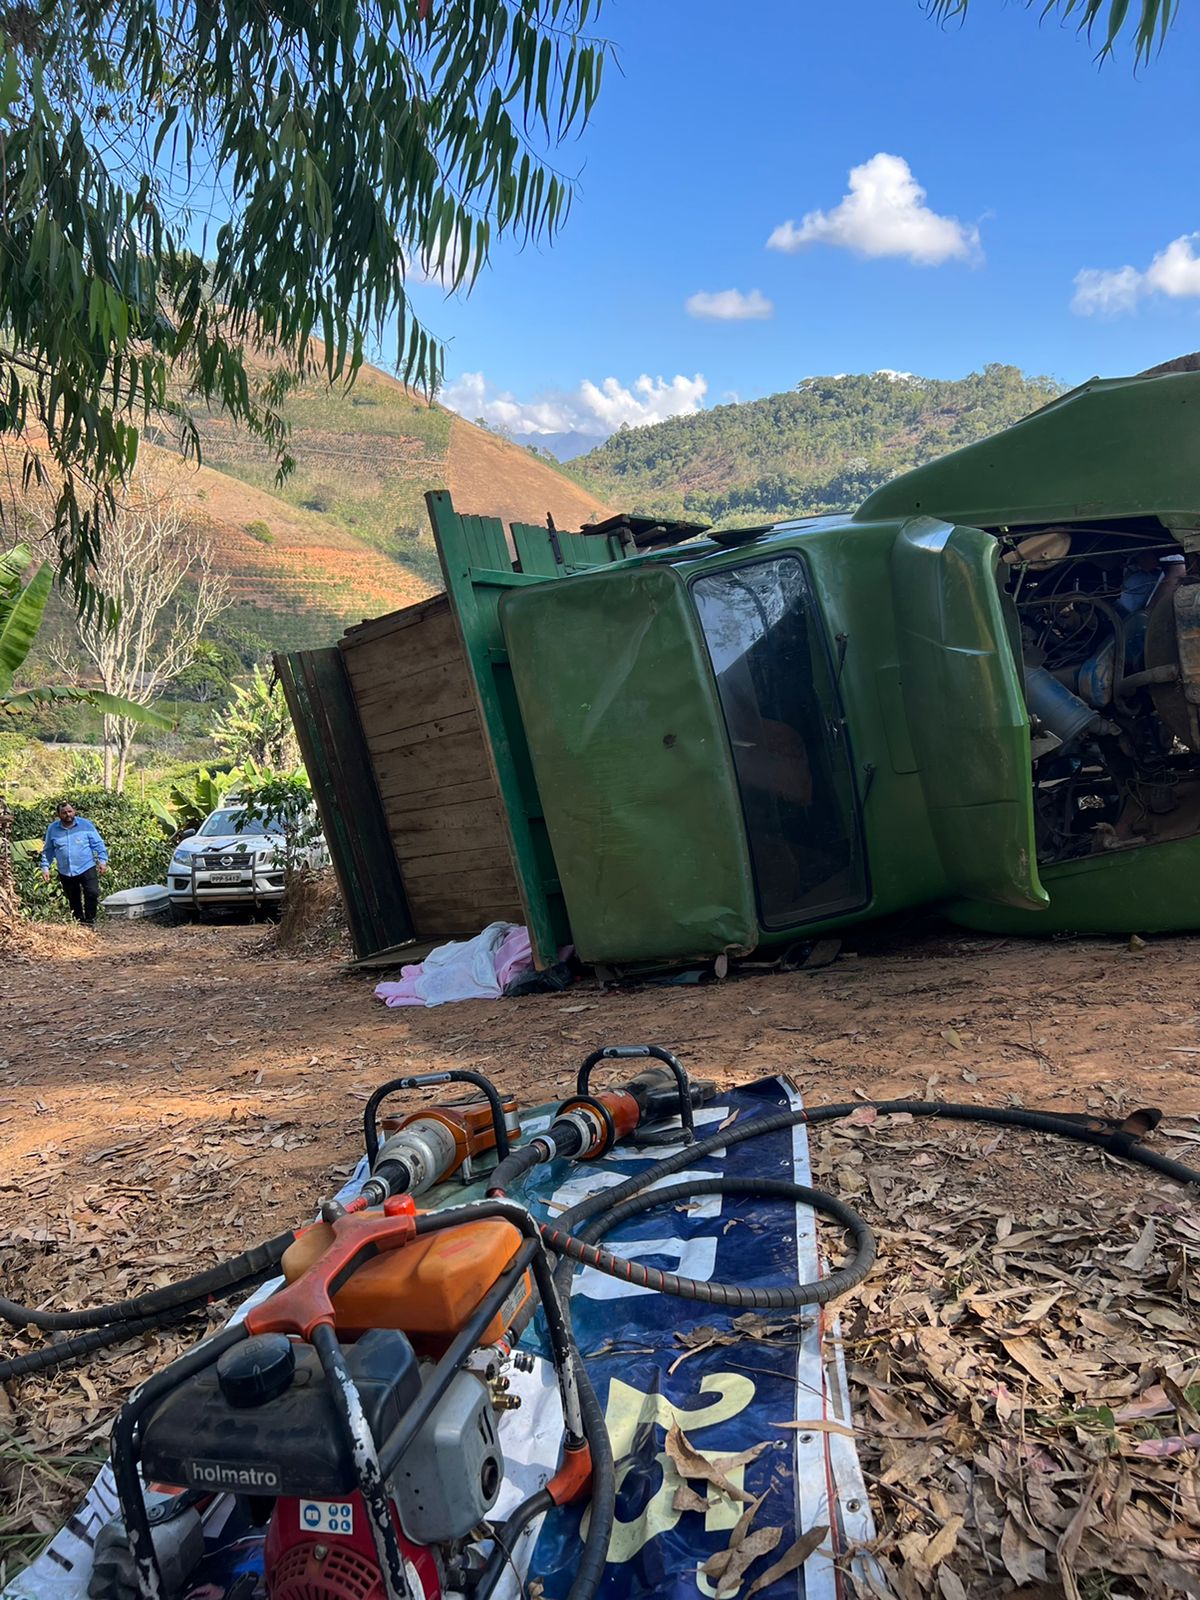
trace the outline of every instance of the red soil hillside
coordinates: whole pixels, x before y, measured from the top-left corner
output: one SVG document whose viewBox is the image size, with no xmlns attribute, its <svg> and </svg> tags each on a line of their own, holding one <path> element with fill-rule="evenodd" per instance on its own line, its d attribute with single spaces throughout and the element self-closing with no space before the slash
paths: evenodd
<svg viewBox="0 0 1200 1600">
<path fill-rule="evenodd" d="M 578 530 L 591 519 L 604 519 L 615 509 L 581 486 L 558 473 L 545 462 L 509 442 L 455 416 L 451 425 L 449 447 L 444 472 L 456 508 L 463 513 L 499 516 L 506 524 L 516 521 L 544 524 L 548 512 L 559 529 Z"/>
<path fill-rule="evenodd" d="M 428 402 L 379 369 L 365 367 L 351 391 L 331 391 L 315 383 L 298 390 L 286 403 L 296 468 L 283 485 L 276 484 L 274 462 L 266 451 L 220 416 L 194 412 L 206 465 L 197 481 L 198 508 L 210 521 L 240 603 L 262 613 L 245 621 L 280 644 L 332 642 L 342 623 L 406 605 L 440 588 L 440 576 L 423 498 L 427 489 L 449 489 L 460 511 L 542 524 L 549 512 L 560 528 L 573 529 L 609 514 L 610 507 L 541 458 Z"/>
</svg>

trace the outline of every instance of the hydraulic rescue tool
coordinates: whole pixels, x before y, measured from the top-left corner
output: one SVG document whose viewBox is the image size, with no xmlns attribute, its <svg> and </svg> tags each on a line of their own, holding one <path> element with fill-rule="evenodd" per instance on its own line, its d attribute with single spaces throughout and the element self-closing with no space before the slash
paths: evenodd
<svg viewBox="0 0 1200 1600">
<path fill-rule="evenodd" d="M 467 1184 L 473 1179 L 478 1158 L 494 1151 L 498 1160 L 508 1156 L 511 1141 L 521 1137 L 516 1098 L 503 1099 L 485 1076 L 471 1071 L 457 1070 L 394 1078 L 376 1088 L 364 1110 L 364 1141 L 371 1171 L 361 1195 L 363 1205 L 381 1204 L 390 1194 L 405 1193 L 416 1195 L 455 1176 Z M 384 1119 L 382 1126 L 387 1138 L 381 1145 L 375 1121 L 383 1100 L 398 1091 L 461 1082 L 473 1085 L 481 1091 L 481 1097 L 414 1111 L 398 1119 Z"/>
<path fill-rule="evenodd" d="M 663 1180 L 749 1139 L 844 1118 L 861 1109 L 1030 1129 L 1086 1143 L 1188 1185 L 1200 1185 L 1200 1174 L 1142 1144 L 1161 1114 L 1141 1111 L 1123 1121 L 942 1102 L 855 1102 L 754 1115 L 697 1140 L 694 1111 L 715 1095 L 714 1084 L 692 1082 L 672 1054 L 651 1045 L 598 1049 L 581 1066 L 575 1090 L 540 1130 L 523 1139 L 515 1108 L 480 1073 L 452 1072 L 391 1079 L 372 1094 L 363 1119 L 368 1172 L 358 1198 L 322 1205 L 320 1219 L 181 1283 L 90 1311 L 48 1312 L 0 1299 L 0 1318 L 72 1337 L 0 1363 L 0 1380 L 53 1367 L 190 1314 L 281 1271 L 284 1285 L 135 1390 L 117 1418 L 111 1452 L 122 1517 L 100 1533 L 89 1593 L 97 1600 L 171 1600 L 184 1592 L 203 1548 L 199 1511 L 217 1495 L 234 1495 L 247 1522 L 263 1529 L 268 1600 L 488 1600 L 525 1529 L 541 1514 L 588 1496 L 589 1506 L 567 1600 L 592 1600 L 600 1583 L 615 1516 L 615 1475 L 603 1413 L 574 1345 L 569 1319 L 571 1277 L 579 1262 L 647 1288 L 725 1307 L 787 1309 L 828 1302 L 860 1283 L 876 1258 L 868 1224 L 845 1202 L 786 1180 L 713 1174 L 663 1186 Z M 814 1282 L 765 1286 L 693 1280 L 619 1257 L 599 1243 L 622 1220 L 714 1192 L 809 1206 L 839 1224 L 850 1244 L 843 1262 Z M 507 1477 L 499 1419 L 520 1404 L 521 1378 L 536 1362 L 517 1342 L 539 1309 L 562 1409 L 564 1438 L 555 1473 L 497 1524 L 492 1515 Z M 542 1162 L 598 1160 L 618 1144 L 678 1147 L 544 1225 L 510 1194 Z M 394 1092 L 463 1081 L 482 1098 L 416 1110 L 379 1125 L 380 1106 Z M 470 1178 L 491 1161 L 486 1199 L 420 1212 L 415 1197 L 449 1178 Z M 637 1059 L 648 1064 L 619 1089 L 594 1086 L 596 1068 Z"/>
</svg>

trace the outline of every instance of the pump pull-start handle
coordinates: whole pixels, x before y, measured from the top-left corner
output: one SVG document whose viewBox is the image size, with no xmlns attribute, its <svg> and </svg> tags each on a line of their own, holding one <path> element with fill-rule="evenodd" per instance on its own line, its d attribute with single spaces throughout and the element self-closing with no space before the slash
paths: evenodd
<svg viewBox="0 0 1200 1600">
<path fill-rule="evenodd" d="M 333 1327 L 335 1316 L 332 1299 L 356 1270 L 382 1252 L 408 1245 L 416 1236 L 415 1207 L 410 1200 L 408 1208 L 394 1210 L 389 1214 L 346 1214 L 332 1224 L 334 1239 L 326 1251 L 301 1276 L 249 1312 L 244 1320 L 248 1334 L 281 1333 L 295 1335 L 311 1343 L 314 1329 L 323 1324 Z"/>
<path fill-rule="evenodd" d="M 577 1079 L 577 1094 L 584 1097 L 589 1094 L 591 1071 L 600 1062 L 646 1058 L 653 1058 L 665 1064 L 675 1078 L 679 1093 L 679 1113 L 682 1124 L 682 1144 L 694 1143 L 695 1134 L 694 1113 L 690 1084 L 687 1073 L 674 1055 L 657 1045 L 626 1045 L 603 1047 L 591 1053 L 581 1065 Z"/>
</svg>

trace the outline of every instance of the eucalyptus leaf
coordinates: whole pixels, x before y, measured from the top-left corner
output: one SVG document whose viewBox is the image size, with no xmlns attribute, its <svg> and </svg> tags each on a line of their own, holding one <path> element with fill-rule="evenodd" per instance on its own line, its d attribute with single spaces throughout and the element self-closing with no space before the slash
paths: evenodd
<svg viewBox="0 0 1200 1600">
<path fill-rule="evenodd" d="M 568 215 L 574 180 L 558 171 L 554 147 L 581 131 L 593 111 L 607 41 L 589 32 L 600 0 L 333 0 L 264 6 L 253 0 L 50 0 L 0 40 L 0 104 L 6 112 L 0 171 L 6 197 L 0 222 L 0 400 L 3 431 L 23 441 L 22 479 L 54 500 L 60 565 L 85 620 L 104 604 L 93 579 L 102 534 L 147 426 L 194 458 L 201 447 L 187 404 L 212 405 L 273 452 L 282 476 L 292 467 L 280 400 L 301 377 L 352 382 L 367 344 L 395 340 L 402 379 L 432 393 L 440 381 L 443 354 L 405 293 L 408 262 L 430 260 L 452 284 L 470 289 L 494 238 L 552 239 Z"/>
<path fill-rule="evenodd" d="M 1132 22 L 1136 65 L 1148 62 L 1156 47 L 1160 49 L 1179 10 L 1179 0 L 1140 0 L 1133 6 L 1130 0 L 1025 0 L 1030 9 L 1038 8 L 1043 18 L 1057 17 L 1063 21 L 1073 20 L 1080 31 L 1092 38 L 1098 31 L 1103 33 L 1103 40 L 1099 53 L 1101 57 L 1112 54 L 1120 37 Z M 969 10 L 971 0 L 926 0 L 926 10 L 938 20 L 944 21 L 964 18 Z"/>
</svg>

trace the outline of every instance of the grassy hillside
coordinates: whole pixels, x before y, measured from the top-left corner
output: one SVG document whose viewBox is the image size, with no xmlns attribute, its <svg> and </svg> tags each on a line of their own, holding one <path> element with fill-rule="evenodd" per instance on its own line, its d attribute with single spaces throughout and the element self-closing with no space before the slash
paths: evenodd
<svg viewBox="0 0 1200 1600">
<path fill-rule="evenodd" d="M 225 484 L 222 493 L 206 481 L 214 524 L 219 523 L 223 567 L 235 577 L 241 603 L 264 606 L 275 618 L 271 626 L 291 644 L 314 623 L 331 643 L 328 617 L 355 620 L 412 602 L 440 587 L 440 576 L 423 500 L 426 490 L 448 488 L 461 511 L 541 522 L 550 511 L 560 527 L 575 528 L 609 509 L 600 498 L 534 454 L 423 400 L 377 369 L 366 367 L 349 393 L 314 384 L 291 395 L 284 409 L 292 428 L 293 473 L 279 486 L 271 455 L 220 415 L 196 413 L 206 469 Z M 282 593 L 293 598 L 285 619 L 278 601 Z"/>
<path fill-rule="evenodd" d="M 806 379 L 793 390 L 749 402 L 720 406 L 650 426 L 620 431 L 599 448 L 571 463 L 569 470 L 596 493 L 625 509 L 661 514 L 691 514 L 716 522 L 757 520 L 855 508 L 875 488 L 898 473 L 1002 429 L 1046 403 L 1062 390 L 1052 379 L 1026 376 L 1013 366 L 991 365 L 958 381 L 878 374 Z"/>
</svg>

